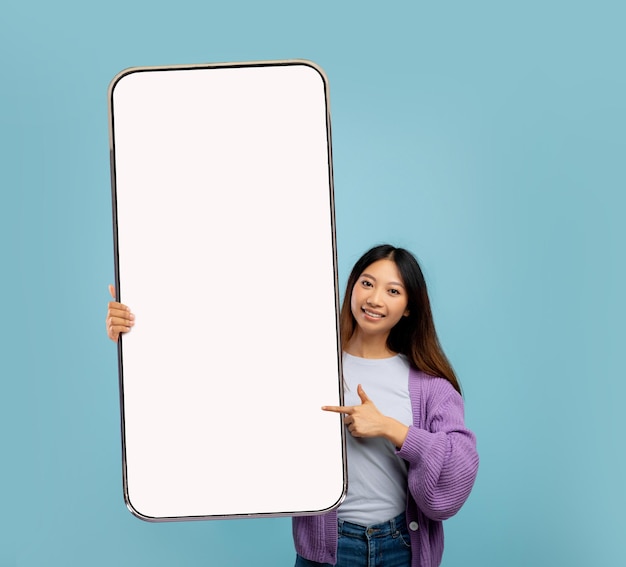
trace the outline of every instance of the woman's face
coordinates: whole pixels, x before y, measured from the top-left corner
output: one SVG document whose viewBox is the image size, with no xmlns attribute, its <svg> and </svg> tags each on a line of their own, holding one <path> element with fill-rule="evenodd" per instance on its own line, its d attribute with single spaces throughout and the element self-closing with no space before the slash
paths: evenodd
<svg viewBox="0 0 626 567">
<path fill-rule="evenodd" d="M 358 331 L 368 334 L 379 334 L 386 337 L 394 326 L 399 322 L 402 317 L 408 315 L 407 305 L 408 299 L 405 287 L 396 265 L 392 260 L 382 259 L 371 264 L 361 274 L 352 290 L 351 301 L 351 310 L 358 326 Z"/>
</svg>

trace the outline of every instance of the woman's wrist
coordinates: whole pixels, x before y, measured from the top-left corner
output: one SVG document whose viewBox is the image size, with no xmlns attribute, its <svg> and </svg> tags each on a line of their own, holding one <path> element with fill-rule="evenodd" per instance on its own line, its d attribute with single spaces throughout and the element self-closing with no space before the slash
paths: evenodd
<svg viewBox="0 0 626 567">
<path fill-rule="evenodd" d="M 409 431 L 409 427 L 394 419 L 386 416 L 382 436 L 395 445 L 398 449 L 402 447 Z"/>
</svg>

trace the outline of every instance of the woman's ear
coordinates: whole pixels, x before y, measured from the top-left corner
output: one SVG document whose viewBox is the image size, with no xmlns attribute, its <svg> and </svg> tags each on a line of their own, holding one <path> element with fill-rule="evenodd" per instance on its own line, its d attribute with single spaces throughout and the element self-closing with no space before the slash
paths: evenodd
<svg viewBox="0 0 626 567">
<path fill-rule="evenodd" d="M 403 317 L 408 317 L 410 314 L 410 310 L 407 309 L 403 314 Z"/>
</svg>

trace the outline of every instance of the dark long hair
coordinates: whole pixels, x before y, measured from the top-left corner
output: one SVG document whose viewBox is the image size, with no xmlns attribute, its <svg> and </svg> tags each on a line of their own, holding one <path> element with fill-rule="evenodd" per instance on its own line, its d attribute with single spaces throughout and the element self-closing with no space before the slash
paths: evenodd
<svg viewBox="0 0 626 567">
<path fill-rule="evenodd" d="M 387 340 L 387 346 L 391 351 L 404 354 L 415 368 L 427 374 L 447 379 L 460 394 L 461 388 L 452 366 L 445 355 L 437 337 L 425 280 L 421 269 L 415 257 L 407 250 L 384 244 L 370 249 L 356 262 L 349 277 L 340 315 L 341 341 L 344 349 L 355 332 L 357 323 L 351 312 L 351 297 L 353 289 L 358 279 L 368 266 L 379 260 L 388 259 L 396 264 L 408 296 L 408 315 L 403 317 L 392 329 Z"/>
</svg>

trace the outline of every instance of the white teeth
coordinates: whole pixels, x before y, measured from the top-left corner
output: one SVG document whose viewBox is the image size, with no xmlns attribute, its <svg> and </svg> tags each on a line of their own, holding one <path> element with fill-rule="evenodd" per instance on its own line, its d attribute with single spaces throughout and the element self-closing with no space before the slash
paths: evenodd
<svg viewBox="0 0 626 567">
<path fill-rule="evenodd" d="M 382 318 L 383 316 L 384 315 L 376 313 L 366 310 L 367 309 L 363 309 L 364 313 L 371 317 L 378 318 Z"/>
</svg>

